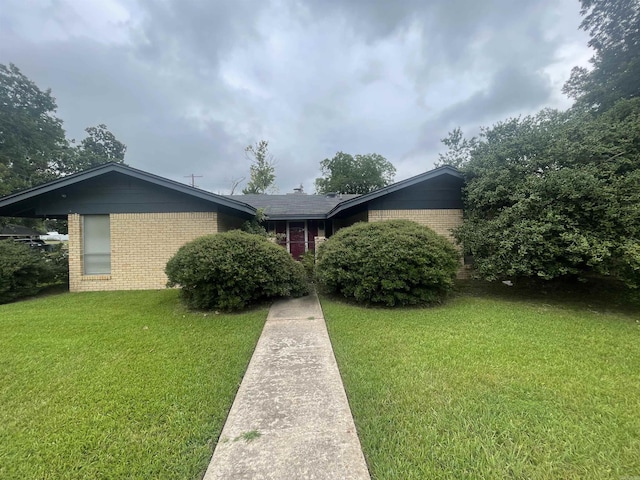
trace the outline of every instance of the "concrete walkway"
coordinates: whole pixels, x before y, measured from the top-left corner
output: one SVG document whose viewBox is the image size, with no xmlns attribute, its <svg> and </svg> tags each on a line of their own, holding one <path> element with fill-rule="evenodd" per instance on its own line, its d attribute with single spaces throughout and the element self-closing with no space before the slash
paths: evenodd
<svg viewBox="0 0 640 480">
<path fill-rule="evenodd" d="M 265 326 L 227 419 L 204 480 L 267 479 L 344 479 L 361 480 L 370 479 L 328 335 L 321 308 L 316 295 L 312 295 L 303 298 L 279 301 L 271 307 Z"/>
</svg>

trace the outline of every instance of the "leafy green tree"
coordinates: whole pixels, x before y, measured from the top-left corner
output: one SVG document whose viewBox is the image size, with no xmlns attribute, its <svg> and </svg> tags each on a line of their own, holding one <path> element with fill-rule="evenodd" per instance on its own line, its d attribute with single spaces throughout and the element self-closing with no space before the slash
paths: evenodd
<svg viewBox="0 0 640 480">
<path fill-rule="evenodd" d="M 375 153 L 364 155 L 352 155 L 341 152 L 337 152 L 333 158 L 323 160 L 320 165 L 323 177 L 315 179 L 316 193 L 323 194 L 333 192 L 347 194 L 365 194 L 388 185 L 392 182 L 395 176 L 396 169 L 384 156 Z"/>
<path fill-rule="evenodd" d="M 262 140 L 253 145 L 250 145 L 245 148 L 245 154 L 252 162 L 250 169 L 250 179 L 246 187 L 242 190 L 243 194 L 264 194 L 275 190 L 273 185 L 275 180 L 275 162 L 273 157 L 268 150 L 268 141 Z"/>
<path fill-rule="evenodd" d="M 105 163 L 110 162 L 124 163 L 126 150 L 126 146 L 113 135 L 104 124 L 100 124 L 94 127 L 88 127 L 85 131 L 89 134 L 86 138 L 82 140 L 76 149 L 76 153 L 75 157 L 68 167 L 74 171 L 79 171 Z"/>
<path fill-rule="evenodd" d="M 55 178 L 59 174 L 56 170 L 62 158 L 69 154 L 70 149 L 60 119 L 55 116 L 57 106 L 50 90 L 42 91 L 35 83 L 30 80 L 13 64 L 7 66 L 0 63 L 0 196 L 8 194 Z"/>
<path fill-rule="evenodd" d="M 608 109 L 619 99 L 629 99 L 640 95 L 640 2 L 636 0 L 581 0 L 581 13 L 584 17 L 580 27 L 590 34 L 589 46 L 595 50 L 595 54 L 591 59 L 592 68 L 574 67 L 570 78 L 563 88 L 563 92 L 576 99 L 579 104 L 602 111 Z"/>
<path fill-rule="evenodd" d="M 439 158 L 435 165 L 437 167 L 448 165 L 458 168 L 463 167 L 470 159 L 472 150 L 477 146 L 477 138 L 473 137 L 469 139 L 464 138 L 463 134 L 459 126 L 452 131 L 448 135 L 446 138 L 441 139 L 441 142 L 448 147 L 448 151 L 443 154 L 439 154 Z"/>
<path fill-rule="evenodd" d="M 534 116 L 508 120 L 483 130 L 464 170 L 467 179 L 465 223 L 454 233 L 467 252 L 473 254 L 477 272 L 486 279 L 516 276 L 536 277 L 546 279 L 595 273 L 617 277 L 631 286 L 640 286 L 640 143 L 637 138 L 640 127 L 640 99 L 620 101 L 604 113 L 578 109 L 562 112 L 546 110 Z"/>
<path fill-rule="evenodd" d="M 80 170 L 111 161 L 122 162 L 126 151 L 126 147 L 103 124 L 85 129 L 88 135 L 77 147 L 67 140 L 61 120 L 55 116 L 57 106 L 50 89 L 43 91 L 13 64 L 6 65 L 0 64 L 0 196 L 31 187 Z"/>
<path fill-rule="evenodd" d="M 68 174 L 110 161 L 123 162 L 126 146 L 118 141 L 105 125 L 87 128 L 88 135 L 78 146 L 66 139 L 61 120 L 55 116 L 57 106 L 50 89 L 43 91 L 13 64 L 6 65 L 0 64 L 0 196 L 2 196 L 46 182 Z M 0 225 L 15 223 L 39 229 L 45 228 L 41 219 L 14 219 L 0 218 Z M 48 226 L 66 232 L 66 221 L 51 221 Z"/>
</svg>

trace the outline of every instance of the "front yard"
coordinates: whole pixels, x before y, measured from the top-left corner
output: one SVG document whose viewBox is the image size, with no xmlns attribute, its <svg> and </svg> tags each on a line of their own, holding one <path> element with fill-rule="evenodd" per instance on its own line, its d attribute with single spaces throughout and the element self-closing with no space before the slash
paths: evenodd
<svg viewBox="0 0 640 480">
<path fill-rule="evenodd" d="M 75 294 L 68 293 L 0 306 L 0 476 L 4 479 L 99 479 L 199 479 L 204 472 L 266 318 L 266 308 L 258 309 L 242 314 L 224 315 L 188 313 L 180 305 L 175 290 L 144 292 L 110 292 Z"/>
<path fill-rule="evenodd" d="M 640 478 L 640 316 L 632 313 L 608 313 L 594 308 L 499 298 L 462 296 L 440 308 L 399 310 L 367 309 L 323 298 L 322 304 L 334 348 L 372 479 L 525 478 L 529 479 L 582 478 Z"/>
<path fill-rule="evenodd" d="M 619 478 L 640 476 L 640 318 L 637 311 L 608 311 L 605 304 L 589 306 L 484 295 L 461 295 L 440 307 L 425 309 L 368 309 L 322 298 L 324 312 L 372 479 L 525 478 Z M 67 293 L 0 306 L 0 478 L 15 479 L 139 478 L 198 479 L 202 476 L 266 318 L 266 307 L 240 314 L 188 313 L 179 303 L 176 290 L 140 292 Z"/>
</svg>

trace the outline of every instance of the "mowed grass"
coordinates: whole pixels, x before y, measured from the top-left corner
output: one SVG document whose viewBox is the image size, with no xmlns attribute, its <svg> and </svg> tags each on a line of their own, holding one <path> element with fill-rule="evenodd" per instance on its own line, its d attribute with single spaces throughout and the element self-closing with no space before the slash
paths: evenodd
<svg viewBox="0 0 640 480">
<path fill-rule="evenodd" d="M 384 310 L 363 308 L 324 298 L 322 303 L 336 357 L 341 371 L 360 438 L 373 479 L 519 478 L 524 479 L 640 478 L 640 314 L 597 311 L 584 306 L 461 296 L 440 307 L 427 309 Z"/>
<path fill-rule="evenodd" d="M 175 289 L 163 291 L 62 294 L 0 306 L 0 479 L 198 479 L 203 475 L 266 318 L 266 307 L 235 315 L 190 313 L 180 306 Z"/>
</svg>

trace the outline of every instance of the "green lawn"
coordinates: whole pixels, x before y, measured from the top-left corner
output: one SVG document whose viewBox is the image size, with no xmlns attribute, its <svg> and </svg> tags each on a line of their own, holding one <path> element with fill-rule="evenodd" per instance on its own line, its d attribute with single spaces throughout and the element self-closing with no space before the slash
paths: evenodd
<svg viewBox="0 0 640 480">
<path fill-rule="evenodd" d="M 110 292 L 57 295 L 0 306 L 0 479 L 201 479 L 268 313 L 264 308 L 234 315 L 187 313 L 179 304 L 176 290 L 143 292 Z"/>
<path fill-rule="evenodd" d="M 495 297 L 461 296 L 438 308 L 395 310 L 361 308 L 325 298 L 321 301 L 372 479 L 520 478 L 525 479 L 640 478 L 640 313 L 615 313 L 569 303 L 509 300 Z"/>
</svg>

